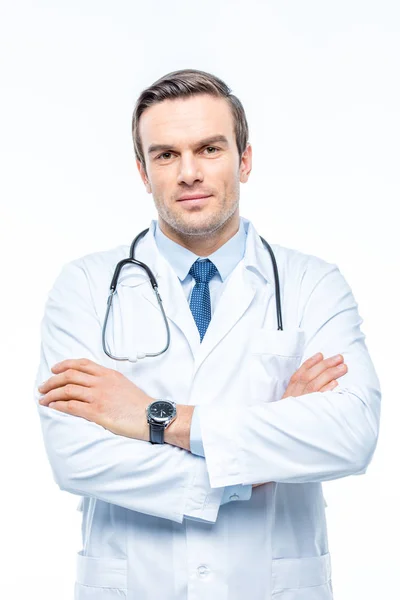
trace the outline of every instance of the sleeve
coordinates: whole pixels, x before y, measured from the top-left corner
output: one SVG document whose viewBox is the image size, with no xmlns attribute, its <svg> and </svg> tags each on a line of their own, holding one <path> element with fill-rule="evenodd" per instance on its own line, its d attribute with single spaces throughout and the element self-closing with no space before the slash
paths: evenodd
<svg viewBox="0 0 400 600">
<path fill-rule="evenodd" d="M 221 502 L 221 505 L 234 501 L 249 500 L 252 494 L 252 484 L 244 485 L 239 484 L 225 487 Z M 197 406 L 193 410 L 190 434 L 190 448 L 192 453 L 204 457 L 204 450 L 202 440 L 199 418 Z"/>
<path fill-rule="evenodd" d="M 101 336 L 102 326 L 95 311 L 82 258 L 64 265 L 48 296 L 41 325 L 40 361 L 34 386 L 34 395 L 40 419 L 45 448 L 55 481 L 61 489 L 77 495 L 92 497 L 136 511 L 182 523 L 184 517 L 192 517 L 212 523 L 216 521 L 224 487 L 211 489 L 205 459 L 172 445 L 153 445 L 147 442 L 117 435 L 89 420 L 57 411 L 39 404 L 40 394 L 37 388 L 44 381 L 52 376 L 51 367 L 56 363 L 68 358 L 87 358 L 112 369 L 115 363 L 102 351 Z"/>
<path fill-rule="evenodd" d="M 290 483 L 319 482 L 364 473 L 374 453 L 378 438 L 381 394 L 379 382 L 365 343 L 365 337 L 360 328 L 362 322 L 351 290 L 336 265 L 324 263 L 328 268 L 319 269 L 318 276 L 305 276 L 299 302 L 299 325 L 305 332 L 305 350 L 301 361 L 319 351 L 327 357 L 341 352 L 349 371 L 338 380 L 339 385 L 332 391 L 310 393 L 297 397 L 289 397 L 273 402 L 258 403 L 241 410 L 239 401 L 231 404 L 228 411 L 224 398 L 221 403 L 216 400 L 198 407 L 205 457 L 212 486 L 228 486 L 239 483 L 284 482 Z"/>
</svg>

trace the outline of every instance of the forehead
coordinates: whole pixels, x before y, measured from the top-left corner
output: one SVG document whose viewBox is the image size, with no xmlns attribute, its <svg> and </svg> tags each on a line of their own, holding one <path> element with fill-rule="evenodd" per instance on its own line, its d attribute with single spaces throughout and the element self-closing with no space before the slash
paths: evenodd
<svg viewBox="0 0 400 600">
<path fill-rule="evenodd" d="M 225 135 L 230 143 L 234 143 L 234 123 L 231 109 L 227 101 L 223 98 L 206 95 L 196 95 L 198 96 L 164 100 L 146 109 L 139 119 L 139 132 L 144 150 L 152 144 L 183 144 L 193 142 L 197 140 L 218 134 Z"/>
</svg>

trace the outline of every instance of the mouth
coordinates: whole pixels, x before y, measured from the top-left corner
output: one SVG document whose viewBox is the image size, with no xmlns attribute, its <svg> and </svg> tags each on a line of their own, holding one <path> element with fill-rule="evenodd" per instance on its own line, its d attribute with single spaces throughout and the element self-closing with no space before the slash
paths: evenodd
<svg viewBox="0 0 400 600">
<path fill-rule="evenodd" d="M 200 196 L 184 197 L 178 200 L 178 202 L 185 206 L 200 206 L 206 203 L 207 201 L 211 196 L 211 195 L 206 196 L 202 195 L 198 195 Z"/>
</svg>

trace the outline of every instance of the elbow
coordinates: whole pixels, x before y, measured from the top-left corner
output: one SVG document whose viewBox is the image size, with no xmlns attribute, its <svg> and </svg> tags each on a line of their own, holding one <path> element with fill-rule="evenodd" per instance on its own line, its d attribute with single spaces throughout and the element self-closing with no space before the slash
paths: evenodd
<svg viewBox="0 0 400 600">
<path fill-rule="evenodd" d="M 377 435 L 371 435 L 365 443 L 362 448 L 357 454 L 355 461 L 355 466 L 353 474 L 364 474 L 372 460 L 377 445 L 378 437 Z"/>
<path fill-rule="evenodd" d="M 77 495 L 88 495 L 91 486 L 87 485 L 87 482 L 83 481 L 72 472 L 64 462 L 59 462 L 51 464 L 54 480 L 59 489 L 66 492 Z"/>
<path fill-rule="evenodd" d="M 75 493 L 72 489 L 71 482 L 71 474 L 70 474 L 65 461 L 61 460 L 59 456 L 56 455 L 53 448 L 47 451 L 48 460 L 50 465 L 54 481 L 61 491 L 66 491 L 71 493 Z"/>
<path fill-rule="evenodd" d="M 377 446 L 378 438 L 378 427 L 374 428 L 368 423 L 363 435 L 356 446 L 353 456 L 353 463 L 352 474 L 359 475 L 365 473 L 373 457 Z"/>
<path fill-rule="evenodd" d="M 349 432 L 350 437 L 349 442 L 349 447 L 353 449 L 349 454 L 352 474 L 361 474 L 365 473 L 374 455 L 378 443 L 380 419 L 380 390 L 376 389 L 369 393 L 369 401 L 362 400 L 363 394 L 359 393 L 350 392 L 361 410 L 357 412 L 357 420 L 353 420 Z"/>
<path fill-rule="evenodd" d="M 66 491 L 72 493 L 80 493 L 78 489 L 77 483 L 79 483 L 79 462 L 81 459 L 79 451 L 63 444 L 60 444 L 60 440 L 49 435 L 44 437 L 44 443 L 48 461 L 50 466 L 54 482 L 62 491 Z"/>
</svg>

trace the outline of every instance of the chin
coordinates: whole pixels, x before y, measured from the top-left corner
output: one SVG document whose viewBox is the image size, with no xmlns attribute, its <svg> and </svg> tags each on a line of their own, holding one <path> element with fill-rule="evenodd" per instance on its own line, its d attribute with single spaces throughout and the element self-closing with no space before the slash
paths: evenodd
<svg viewBox="0 0 400 600">
<path fill-rule="evenodd" d="M 195 218 L 178 224 L 179 229 L 182 234 L 191 235 L 206 235 L 215 231 L 223 225 L 225 221 L 220 219 L 203 217 L 198 219 Z"/>
</svg>

